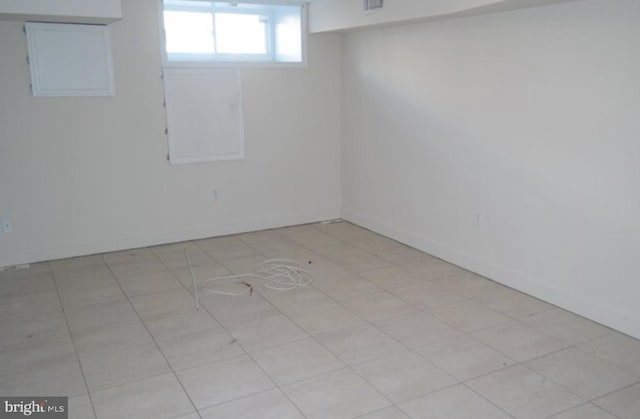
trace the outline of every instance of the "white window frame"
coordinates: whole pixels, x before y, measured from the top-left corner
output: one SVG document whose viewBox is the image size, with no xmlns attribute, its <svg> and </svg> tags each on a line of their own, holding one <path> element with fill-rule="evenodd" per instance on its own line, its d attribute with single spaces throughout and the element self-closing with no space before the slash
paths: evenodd
<svg viewBox="0 0 640 419">
<path fill-rule="evenodd" d="M 307 67 L 307 43 L 308 29 L 307 2 L 303 1 L 251 0 L 237 2 L 260 5 L 300 6 L 301 10 L 301 62 L 293 62 L 275 61 L 275 34 L 273 28 L 274 16 L 269 17 L 270 24 L 266 27 L 267 35 L 267 54 L 262 55 L 246 54 L 221 54 L 213 56 L 209 54 L 201 54 L 201 59 L 197 59 L 198 54 L 188 54 L 189 59 L 181 60 L 169 59 L 166 49 L 166 37 L 164 27 L 164 16 L 165 6 L 163 0 L 159 0 L 159 14 L 161 33 L 161 50 L 162 64 L 164 68 L 181 67 L 189 67 L 193 68 L 204 67 Z M 207 7 L 207 1 L 203 1 L 204 6 L 195 8 L 183 7 L 168 8 L 167 10 L 199 11 L 206 10 L 225 13 L 226 12 L 252 14 L 256 13 L 250 9 L 241 9 L 221 6 Z"/>
</svg>

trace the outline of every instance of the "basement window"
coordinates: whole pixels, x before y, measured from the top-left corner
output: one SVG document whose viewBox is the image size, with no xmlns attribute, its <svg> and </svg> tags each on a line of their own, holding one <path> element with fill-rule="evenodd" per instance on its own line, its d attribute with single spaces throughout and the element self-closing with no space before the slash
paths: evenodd
<svg viewBox="0 0 640 419">
<path fill-rule="evenodd" d="M 302 64 L 304 60 L 305 34 L 304 4 L 276 4 L 272 3 L 218 2 L 199 0 L 163 0 L 164 50 L 165 66 L 204 66 L 234 64 L 276 64 L 285 63 Z"/>
</svg>

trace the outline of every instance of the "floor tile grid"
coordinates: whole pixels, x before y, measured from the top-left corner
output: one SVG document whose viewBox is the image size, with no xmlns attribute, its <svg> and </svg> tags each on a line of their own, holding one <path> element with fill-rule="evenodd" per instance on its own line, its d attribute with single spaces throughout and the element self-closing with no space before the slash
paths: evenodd
<svg viewBox="0 0 640 419">
<path fill-rule="evenodd" d="M 116 276 L 114 275 L 119 286 L 129 304 L 136 313 L 140 321 L 153 341 L 157 349 L 164 359 L 166 363 L 170 366 L 169 361 L 160 347 L 155 336 L 153 335 L 135 307 L 132 303 L 129 295 L 125 292 Z M 192 406 L 194 411 L 200 416 L 196 407 L 191 397 L 178 377 L 173 369 L 171 367 L 171 372 Z M 173 273 L 159 257 L 155 253 L 151 252 L 156 259 L 175 277 Z M 185 290 L 191 294 L 191 292 L 176 276 L 176 279 L 182 286 Z M 110 271 L 111 267 L 103 257 L 103 260 Z M 142 381 L 153 377 L 145 377 Z M 100 389 L 100 391 L 106 390 L 108 389 Z M 159 375 L 165 375 L 164 373 Z M 95 406 L 94 409 L 95 414 Z"/>
<path fill-rule="evenodd" d="M 389 355 L 383 355 L 383 356 L 352 365 L 346 365 L 346 367 L 359 376 L 373 388 L 377 390 L 382 396 L 388 400 L 391 406 L 397 406 L 397 404 L 393 403 L 386 395 L 378 390 L 364 375 L 360 373 L 354 368 L 360 364 L 375 361 L 379 359 L 387 357 Z M 419 354 L 409 347 L 398 341 L 392 336 L 385 332 L 369 321 L 351 310 L 340 301 L 334 300 L 344 308 L 363 320 L 365 322 L 376 328 L 379 331 L 400 344 L 405 347 L 406 350 L 419 356 Z M 460 384 L 460 381 L 448 374 L 448 373 L 432 363 L 428 359 L 424 359 L 435 368 L 439 370 L 444 374 L 455 380 L 455 384 L 435 390 L 434 392 L 446 389 L 446 388 L 455 386 Z M 316 339 L 312 334 L 310 337 L 312 339 L 334 355 L 339 358 L 338 355 L 320 341 Z M 478 394 L 478 395 L 497 408 L 501 410 L 499 407 L 494 405 L 492 401 L 485 399 L 482 395 Z M 279 387 L 283 392 L 287 398 L 289 398 L 288 394 L 283 389 Z M 305 381 L 315 377 L 308 377 L 299 381 Z M 216 261 L 224 266 L 224 261 L 220 260 Z M 250 354 L 248 355 L 257 363 L 256 359 Z M 316 254 L 318 253 L 310 249 L 306 249 Z M 475 393 L 474 389 L 469 388 L 469 389 Z M 336 239 L 341 240 L 341 238 L 335 237 Z M 295 405 L 295 403 L 290 399 L 289 400 Z M 303 248 L 305 247 L 301 245 L 297 245 Z M 298 382 L 293 382 L 289 384 L 294 384 Z M 426 393 L 422 395 L 424 396 L 430 393 Z M 344 242 L 350 245 L 352 243 Z M 316 288 L 320 293 L 322 291 Z M 287 345 L 286 344 L 278 345 L 279 346 Z M 270 349 L 277 349 L 277 345 L 276 347 Z M 275 309 L 280 311 L 276 306 Z M 284 312 L 283 314 L 289 318 Z M 346 271 L 348 269 L 343 267 Z M 251 243 L 248 243 L 251 247 Z M 328 295 L 327 297 L 331 299 Z M 295 322 L 292 318 L 291 320 Z M 266 373 L 266 371 L 262 370 Z"/>
<path fill-rule="evenodd" d="M 282 388 L 273 381 L 270 376 L 262 367 L 251 353 L 241 346 L 243 345 L 239 343 L 238 344 L 244 352 L 263 373 L 267 377 L 271 380 L 275 388 L 279 389 L 294 407 L 298 410 L 300 414 L 304 416 L 302 412 L 295 403 L 291 400 L 286 392 L 282 391 Z M 199 416 L 201 417 L 200 410 L 207 409 L 213 406 L 207 406 L 203 407 L 198 410 L 190 395 L 188 393 L 182 382 L 176 374 L 176 378 L 189 398 Z M 243 398 L 253 396 L 251 395 L 244 395 L 244 396 L 226 401 L 221 404 L 223 404 L 232 402 Z M 208 312 L 211 316 L 215 318 L 215 315 L 208 310 L 204 305 L 200 305 L 200 310 L 204 310 Z M 216 262 L 223 266 L 225 266 L 221 261 L 217 260 L 209 254 L 210 253 L 205 252 L 208 256 Z M 231 336 L 233 336 L 220 321 L 220 326 L 218 326 Z M 190 289 L 183 284 L 184 288 L 191 294 L 193 295 Z M 253 393 L 253 395 L 263 393 L 263 390 L 257 393 Z M 193 242 L 188 242 L 196 246 L 197 246 L 197 243 Z M 269 301 L 265 299 L 267 302 L 273 306 Z M 280 311 L 275 306 L 274 309 Z M 287 344 L 291 342 L 281 344 L 283 345 Z M 175 376 L 175 371 L 172 370 Z M 160 349 L 159 345 L 157 349 Z M 236 237 L 235 235 L 231 237 Z M 163 264 L 165 263 L 161 261 Z"/>
<path fill-rule="evenodd" d="M 80 368 L 87 393 L 90 403 L 93 414 L 97 419 L 97 415 L 93 403 L 91 392 L 90 392 L 83 366 L 82 366 L 75 342 L 73 339 L 73 334 L 70 327 L 66 312 L 65 307 L 62 303 L 62 300 L 60 296 L 60 291 L 57 283 L 55 280 L 55 273 L 48 262 L 49 271 L 54 279 L 54 283 L 57 295 L 60 302 L 61 309 L 64 315 L 65 320 L 69 334 L 73 342 L 75 356 Z"/>
<path fill-rule="evenodd" d="M 356 316 L 361 318 L 364 322 L 368 323 L 377 329 L 382 333 L 386 335 L 390 338 L 394 340 L 403 346 L 409 351 L 418 355 L 417 353 L 410 348 L 398 341 L 387 333 L 376 326 L 361 316 L 357 313 L 354 312 L 347 307 L 341 302 L 336 300 L 333 301 L 337 301 L 340 304 L 346 309 L 350 311 Z M 354 373 L 358 375 L 367 382 L 374 388 L 375 388 L 367 379 L 367 378 L 358 373 L 354 368 L 357 364 L 349 366 L 345 367 L 351 369 Z M 332 353 L 336 356 L 339 356 L 338 355 L 325 345 L 321 344 L 323 343 L 316 339 L 312 335 L 311 338 L 321 345 L 327 350 Z M 495 406 L 493 402 L 483 397 L 482 395 L 478 394 L 481 397 L 491 404 Z M 349 245 L 353 245 L 350 243 L 345 241 L 338 237 L 333 237 L 339 240 L 344 242 Z M 448 373 L 440 369 L 438 366 L 434 365 L 434 367 L 442 371 L 444 374 L 449 375 Z M 392 401 L 388 399 L 386 395 L 385 395 L 380 392 L 388 401 L 394 405 Z M 361 271 L 359 272 L 351 272 L 356 275 L 360 276 L 359 273 L 364 273 Z M 224 266 L 224 261 L 220 260 L 216 261 Z M 313 254 L 317 254 L 318 253 L 311 249 L 306 249 L 312 252 Z M 345 269 L 345 270 L 349 271 L 348 267 L 341 266 L 341 268 Z M 456 382 L 457 383 L 460 381 L 458 380 L 453 377 L 452 377 Z M 468 387 L 466 388 L 468 388 L 472 391 L 477 394 L 474 390 Z M 368 362 L 377 360 L 375 359 L 371 360 L 366 361 Z M 396 265 L 394 262 L 394 265 L 398 266 L 402 266 L 400 264 Z M 305 247 L 299 244 L 298 243 L 299 246 L 304 248 Z M 392 290 L 389 292 L 394 295 Z M 251 243 L 246 243 L 250 245 L 251 247 Z M 275 307 L 273 307 L 277 310 L 279 309 Z M 496 408 L 500 409 L 497 405 Z M 318 289 L 318 291 L 322 292 L 322 291 Z M 423 312 L 425 311 L 423 310 L 419 310 Z M 430 363 L 429 361 L 425 359 L 426 361 Z M 365 280 L 367 279 L 360 277 Z M 285 312 L 283 314 L 286 316 Z M 286 396 L 286 392 L 284 392 L 285 394 Z M 327 296 L 330 298 L 332 297 Z M 292 320 L 293 322 L 293 319 L 289 319 Z M 494 370 L 492 373 L 495 372 Z M 431 365 L 433 365 L 432 362 Z M 258 251 L 260 254 L 259 250 Z M 365 250 L 360 250 L 363 251 Z M 368 253 L 370 252 L 365 252 Z"/>
<path fill-rule="evenodd" d="M 290 396 L 284 389 L 285 386 L 279 386 L 272 378 L 275 388 L 279 389 L 285 397 L 298 411 L 302 416 L 307 417 L 296 403 L 292 400 Z M 249 352 L 245 350 L 245 352 L 251 359 L 262 371 L 266 376 L 271 378 L 267 371 L 263 368 L 255 357 Z M 339 359 L 336 354 L 332 352 L 329 348 L 327 348 L 313 336 L 308 333 L 306 339 L 311 339 L 331 353 Z M 277 307 L 272 304 L 269 300 L 265 298 L 268 304 L 269 304 L 276 310 L 281 313 L 295 324 L 297 324 L 294 320 L 290 318 L 287 314 L 283 312 Z M 296 341 L 289 342 L 283 343 L 270 348 L 268 349 L 276 349 L 280 346 L 284 346 L 296 342 Z M 226 266 L 223 260 L 218 260 L 214 257 L 210 255 L 216 262 L 226 267 Z M 351 367 L 347 366 L 339 369 L 349 369 L 353 372 L 357 374 Z M 319 374 L 322 375 L 329 374 L 336 371 L 336 370 Z M 311 379 L 316 377 L 308 377 L 299 381 L 303 381 Z M 252 243 L 244 243 L 255 249 Z M 224 403 L 232 402 L 239 399 L 230 400 Z M 379 392 L 382 397 L 386 398 L 386 396 Z M 324 294 L 322 291 L 316 288 L 317 291 Z M 295 384 L 296 382 L 286 384 L 288 385 Z M 305 247 L 298 244 L 296 245 L 303 248 Z M 316 254 L 312 250 L 304 248 L 310 251 Z M 256 249 L 257 252 L 262 254 L 263 253 Z M 327 298 L 333 300 L 331 297 L 327 296 Z M 224 324 L 220 326 L 224 329 Z M 278 231 L 278 229 L 274 229 L 273 231 Z M 214 317 L 213 313 L 209 313 Z M 249 396 L 244 396 L 241 398 L 248 397 Z M 392 403 L 389 401 L 390 405 Z M 239 238 L 242 240 L 242 237 Z"/>
<path fill-rule="evenodd" d="M 606 394 L 600 395 L 592 399 L 587 400 L 584 404 L 595 403 L 596 400 L 604 398 L 608 396 L 622 391 L 637 385 L 639 383 L 633 383 L 624 387 L 618 388 L 613 391 Z M 598 336 L 570 346 L 570 347 L 575 348 L 582 351 L 582 349 L 578 346 L 588 342 L 593 341 L 602 337 L 603 336 Z M 487 399 L 481 394 L 476 391 L 470 387 L 465 385 L 469 389 L 475 393 L 479 396 L 488 401 L 495 406 L 499 408 L 499 406 L 495 405 L 492 401 Z M 514 321 L 525 324 L 516 316 L 512 316 L 508 313 L 500 313 L 506 316 L 511 317 Z M 564 348 L 556 351 L 550 352 L 545 354 L 540 357 L 547 356 L 559 352 L 566 350 L 568 348 Z M 551 378 L 544 376 L 546 378 L 560 386 L 566 388 L 564 385 L 555 381 Z M 543 329 L 539 328 L 534 325 L 529 326 L 536 329 L 542 333 L 547 334 Z M 516 365 L 521 365 L 529 369 L 531 369 L 521 363 L 516 362 L 515 364 L 507 367 L 503 368 L 504 369 L 512 367 Z M 484 375 L 490 375 L 501 370 L 495 370 Z M 399 297 L 401 297 L 396 294 L 394 294 L 393 290 L 388 290 L 388 292 Z M 617 367 L 615 365 L 611 364 L 605 360 L 601 360 L 604 362 L 609 364 L 613 367 Z M 362 276 L 362 271 L 360 272 L 354 272 L 354 274 Z M 397 266 L 402 267 L 402 264 L 398 263 L 399 264 L 393 263 Z M 466 300 L 475 301 L 473 298 L 468 298 Z M 484 329 L 478 329 L 473 331 L 476 332 L 483 330 Z M 599 406 L 603 410 L 607 411 L 605 407 Z M 462 332 L 466 335 L 470 335 L 470 333 Z M 497 351 L 500 352 L 498 348 L 492 348 Z M 555 416 L 564 412 L 559 412 L 553 416 Z M 612 415 L 618 417 L 611 412 L 607 412 Z M 452 327 L 456 327 L 453 324 L 448 324 Z M 479 378 L 483 376 L 481 375 L 473 378 Z M 446 323 L 448 322 L 445 320 L 440 320 Z M 480 301 L 480 304 L 487 306 Z M 348 267 L 343 267 L 343 268 L 348 270 Z M 512 288 L 506 287 L 510 290 Z M 505 353 L 503 355 L 508 357 Z M 424 309 L 420 311 L 425 311 Z M 519 291 L 513 290 L 517 292 Z M 490 326 L 486 328 L 490 328 Z M 569 389 L 566 390 L 570 391 Z M 613 333 L 613 331 L 610 332 Z"/>
<path fill-rule="evenodd" d="M 394 405 L 392 401 L 388 399 L 388 397 L 371 385 L 368 380 L 352 368 L 352 366 L 347 365 L 340 369 L 348 369 L 360 377 L 364 380 L 377 392 L 388 401 L 390 405 Z M 282 391 L 285 396 L 300 413 L 304 416 L 304 414 L 300 408 L 290 397 L 283 387 L 278 385 L 274 382 L 277 388 Z M 338 355 L 336 354 L 329 348 L 309 333 L 307 339 L 311 339 L 331 353 L 339 359 Z M 269 378 L 270 376 L 262 367 L 256 359 L 252 354 L 245 350 L 248 355 Z M 273 306 L 277 310 L 290 320 L 295 323 L 297 323 L 292 319 L 285 313 L 281 311 L 278 307 L 275 307 L 267 298 L 267 302 Z M 317 377 L 308 377 L 301 380 L 286 384 L 291 385 L 299 382 L 309 380 Z M 315 254 L 317 254 L 316 252 L 301 245 L 296 243 L 296 245 Z M 275 346 L 269 349 L 276 349 L 280 346 L 287 345 L 294 342 L 288 342 Z M 225 266 L 224 260 L 218 260 L 212 256 L 211 257 L 223 266 Z M 255 249 L 252 243 L 246 243 L 250 246 Z M 317 291 L 327 295 L 320 290 L 316 288 Z M 319 375 L 329 374 L 332 372 L 327 372 Z M 371 324 L 365 319 L 361 319 L 365 322 Z M 355 316 L 360 317 L 357 313 L 353 313 Z M 379 331 L 381 332 L 388 336 L 384 331 Z M 326 297 L 333 300 L 330 296 Z M 390 336 L 388 337 L 395 340 L 395 339 Z M 278 228 L 273 231 L 278 231 Z M 258 253 L 261 253 L 257 248 Z M 350 311 L 348 308 L 344 307 Z M 408 350 L 410 348 L 405 348 Z M 242 237 L 239 238 L 242 240 Z M 221 325 L 223 328 L 225 327 Z"/>
<path fill-rule="evenodd" d="M 148 333 L 150 334 L 156 346 L 165 359 L 165 360 L 170 366 L 173 374 L 191 403 L 198 417 L 202 417 L 199 410 L 205 409 L 211 407 L 211 406 L 200 407 L 202 409 L 198 409 L 194 401 L 182 382 L 169 362 L 164 353 L 161 349 L 158 343 L 156 337 L 147 329 Z M 171 267 L 166 264 L 164 260 L 162 260 L 150 247 L 150 249 L 154 255 L 166 269 L 170 272 L 175 276 Z M 257 367 L 262 370 L 266 377 L 270 377 L 260 366 L 250 354 L 238 343 L 245 355 L 250 357 Z M 210 254 L 202 249 L 204 253 L 210 259 L 224 267 L 225 265 L 211 256 Z M 176 277 L 177 280 L 181 283 L 183 288 L 191 295 L 193 296 L 193 291 L 188 287 L 181 281 Z M 204 305 L 200 305 L 199 309 L 205 311 L 215 319 L 215 315 L 208 310 Z M 227 329 L 223 324 L 219 322 L 220 323 L 219 328 L 225 331 L 228 335 L 232 336 Z M 197 247 L 197 243 L 194 241 L 188 241 L 183 244 L 189 244 Z M 145 322 L 142 319 L 136 309 L 136 312 L 145 326 L 145 328 L 147 327 Z M 232 399 L 224 402 L 225 403 L 232 402 L 239 399 Z M 239 398 L 240 399 L 249 396 L 243 396 Z M 135 307 L 131 304 L 134 309 L 135 311 Z M 228 236 L 231 237 L 236 237 L 234 236 Z M 195 310 L 195 306 L 193 309 Z M 194 302 L 195 305 L 195 299 Z"/>
<path fill-rule="evenodd" d="M 492 400 L 487 399 L 482 395 L 470 387 L 465 385 L 465 387 L 477 394 L 479 396 L 486 400 L 490 403 L 495 406 L 501 410 L 499 406 L 495 405 Z M 504 367 L 506 368 L 504 369 L 512 367 L 516 365 L 521 365 L 528 369 L 531 369 L 522 364 L 524 364 L 525 363 L 520 363 L 514 360 L 515 364 L 508 367 Z M 623 390 L 628 387 L 630 387 L 638 383 L 634 383 L 626 387 L 621 388 L 609 393 L 610 394 Z M 547 356 L 557 352 L 560 352 L 566 349 L 567 348 L 565 348 L 555 351 L 547 353 L 546 353 L 542 356 Z M 609 394 L 607 394 L 596 397 L 592 400 L 587 400 L 587 403 L 597 399 L 599 398 L 606 397 Z M 518 322 L 519 323 L 523 323 L 516 317 L 512 317 L 514 321 Z M 349 308 L 345 306 L 342 302 L 338 301 L 336 301 L 340 304 L 346 309 L 349 310 Z M 494 370 L 494 371 L 484 374 L 485 375 L 490 375 L 500 370 Z M 360 274 L 364 273 L 361 271 L 359 272 L 351 272 L 353 273 L 360 276 L 359 274 Z M 395 264 L 394 262 L 394 265 L 402 267 L 402 264 Z M 481 329 L 477 329 L 473 331 L 476 332 L 483 330 Z M 536 329 L 539 330 L 541 333 L 546 334 L 543 330 Z M 467 298 L 467 300 L 474 301 L 476 301 L 471 298 Z M 361 316 L 354 312 L 353 314 L 362 318 Z M 470 335 L 470 333 L 462 332 L 462 333 L 466 335 Z M 411 349 L 407 347 L 407 349 L 415 353 L 417 353 Z M 474 379 L 482 377 L 484 375 L 481 375 L 477 377 L 474 377 Z M 562 384 L 558 383 L 555 384 L 557 384 L 564 388 L 564 386 Z M 339 240 L 343 240 L 341 238 L 333 236 L 337 239 Z M 343 269 L 348 270 L 349 270 L 348 267 L 342 267 Z M 495 350 L 499 352 L 500 352 L 499 349 L 495 348 L 492 348 Z M 392 290 L 387 292 L 391 292 L 389 293 L 396 295 L 392 292 L 394 291 Z M 363 318 L 364 322 L 368 322 L 368 320 Z M 547 377 L 546 378 L 548 379 L 554 382 L 556 382 L 555 381 Z M 331 352 L 331 350 L 325 346 L 325 348 Z M 442 321 L 447 324 L 446 320 L 440 320 Z M 449 323 L 450 326 L 455 328 L 455 326 L 450 324 Z M 366 381 L 367 381 L 365 377 L 361 377 Z M 429 314 L 428 312 L 424 310 L 419 310 L 425 312 L 427 312 Z M 353 244 L 349 242 L 347 242 L 345 243 L 351 244 Z M 355 373 L 358 374 L 358 372 L 354 370 Z M 507 316 L 509 316 L 509 314 L 504 314 Z M 578 346 L 576 345 L 572 345 L 572 347 L 574 346 Z M 503 354 L 503 355 L 509 357 L 505 354 Z M 353 368 L 349 367 L 350 368 L 353 370 Z M 464 385 L 464 382 L 461 383 Z M 367 279 L 363 278 L 361 279 L 365 279 L 366 280 Z M 375 325 L 372 326 L 376 327 Z M 490 328 L 491 326 L 487 327 Z M 321 342 L 318 343 L 322 344 Z M 372 323 L 370 322 L 369 322 L 370 324 Z M 383 333 L 385 332 L 383 331 L 382 331 Z"/>
<path fill-rule="evenodd" d="M 370 324 L 373 324 L 365 319 L 362 320 Z M 252 358 L 254 357 L 251 357 L 255 363 L 259 366 L 259 364 L 255 361 L 256 360 Z M 280 312 L 282 311 L 277 308 L 277 307 L 273 307 Z M 316 340 L 316 342 L 323 346 L 325 346 L 321 344 L 323 343 L 321 343 Z M 60 300 L 60 295 L 58 290 L 57 293 L 58 291 L 58 297 Z M 353 314 L 360 317 L 362 316 L 360 316 L 356 313 Z M 602 396 L 597 397 L 599 398 L 607 396 L 606 395 Z M 341 302 L 337 302 L 343 306 L 344 306 L 346 305 L 339 303 Z M 67 326 L 69 329 L 68 321 L 67 319 Z M 189 290 L 185 285 L 185 288 L 187 288 L 187 291 L 190 292 Z M 614 392 L 616 392 L 622 390 L 620 389 L 619 389 Z M 349 367 L 347 368 L 350 368 L 353 372 L 353 368 Z M 266 374 L 265 375 L 269 376 L 269 375 L 265 373 L 267 372 L 262 371 Z M 348 306 L 347 308 L 346 306 L 345 309 L 349 310 Z M 85 379 L 85 386 L 86 384 L 86 377 Z M 272 303 L 268 301 L 270 305 Z M 284 392 L 284 393 L 286 397 L 286 392 Z M 76 352 L 76 357 L 78 357 L 77 354 Z M 162 260 L 161 262 L 164 264 L 164 263 Z M 631 385 L 629 386 L 631 386 L 635 385 L 633 384 Z M 514 320 L 517 321 L 520 323 L 518 320 Z M 131 304 L 130 300 L 129 303 L 130 304 Z M 181 281 L 180 281 L 181 283 L 183 282 Z M 143 320 L 141 319 L 140 319 L 141 321 Z M 374 327 L 376 326 L 374 325 L 373 325 Z M 151 335 L 152 337 L 154 336 L 152 335 Z M 161 353 L 163 352 L 161 351 L 160 351 Z M 250 353 L 249 356 L 251 356 Z M 128 300 L 128 295 L 127 298 Z M 332 297 L 327 297 L 330 298 Z M 66 319 L 66 314 L 65 317 Z M 149 332 L 148 329 L 147 331 Z M 154 340 L 155 342 L 155 337 Z M 159 351 L 159 346 L 158 349 Z M 330 349 L 329 351 L 331 352 Z M 414 352 L 416 351 L 411 351 Z M 467 387 L 469 388 L 468 385 Z M 90 393 L 89 396 L 90 398 Z M 399 264 L 398 266 L 400 266 Z M 213 317 L 215 317 L 214 315 Z M 576 344 L 575 346 L 577 346 Z M 409 349 L 408 347 L 407 349 Z M 546 355 L 548 355 L 547 353 Z M 490 372 L 489 374 L 491 374 Z M 345 268 L 346 270 L 346 267 Z M 184 284 L 183 285 L 184 287 Z M 134 308 L 135 310 L 135 307 Z M 136 312 L 137 314 L 137 311 Z M 143 323 L 144 325 L 144 322 Z M 146 328 L 146 325 L 145 326 Z M 156 344 L 157 346 L 157 343 Z M 328 351 L 328 348 L 327 349 Z M 184 391 L 184 388 L 183 389 Z M 185 392 L 186 394 L 186 391 Z M 295 407 L 295 404 L 294 405 Z"/>
</svg>

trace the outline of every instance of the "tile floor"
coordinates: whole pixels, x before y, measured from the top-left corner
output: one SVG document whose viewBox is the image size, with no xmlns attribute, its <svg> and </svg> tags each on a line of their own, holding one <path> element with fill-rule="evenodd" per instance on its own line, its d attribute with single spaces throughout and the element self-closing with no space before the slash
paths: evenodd
<svg viewBox="0 0 640 419">
<path fill-rule="evenodd" d="M 0 272 L 0 395 L 69 395 L 71 418 L 195 418 L 272 419 L 523 418 L 640 418 L 640 342 L 631 338 L 348 223 L 307 225 L 35 264 L 26 269 Z M 260 287 L 252 296 L 234 297 L 204 294 L 200 311 L 193 309 L 191 274 L 183 250 L 188 249 L 199 282 L 214 276 L 252 271 L 257 262 L 273 257 L 297 259 L 315 272 L 313 286 L 277 293 Z"/>
</svg>

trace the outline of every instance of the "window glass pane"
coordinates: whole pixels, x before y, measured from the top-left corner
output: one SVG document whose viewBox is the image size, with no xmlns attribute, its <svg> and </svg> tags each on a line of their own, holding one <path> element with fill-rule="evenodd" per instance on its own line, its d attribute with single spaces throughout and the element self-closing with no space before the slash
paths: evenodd
<svg viewBox="0 0 640 419">
<path fill-rule="evenodd" d="M 164 23 L 166 39 L 166 49 L 167 53 L 214 53 L 215 49 L 213 35 L 213 18 L 211 13 L 176 11 L 164 11 Z"/>
<path fill-rule="evenodd" d="M 224 13 L 216 13 L 215 17 L 216 33 L 217 37 L 216 42 L 217 52 L 228 54 L 267 54 L 267 20 L 264 16 L 256 14 Z"/>
<path fill-rule="evenodd" d="M 276 57 L 278 61 L 285 62 L 298 62 L 302 61 L 302 37 L 300 7 L 277 7 L 276 14 L 277 17 L 276 22 Z"/>
</svg>

